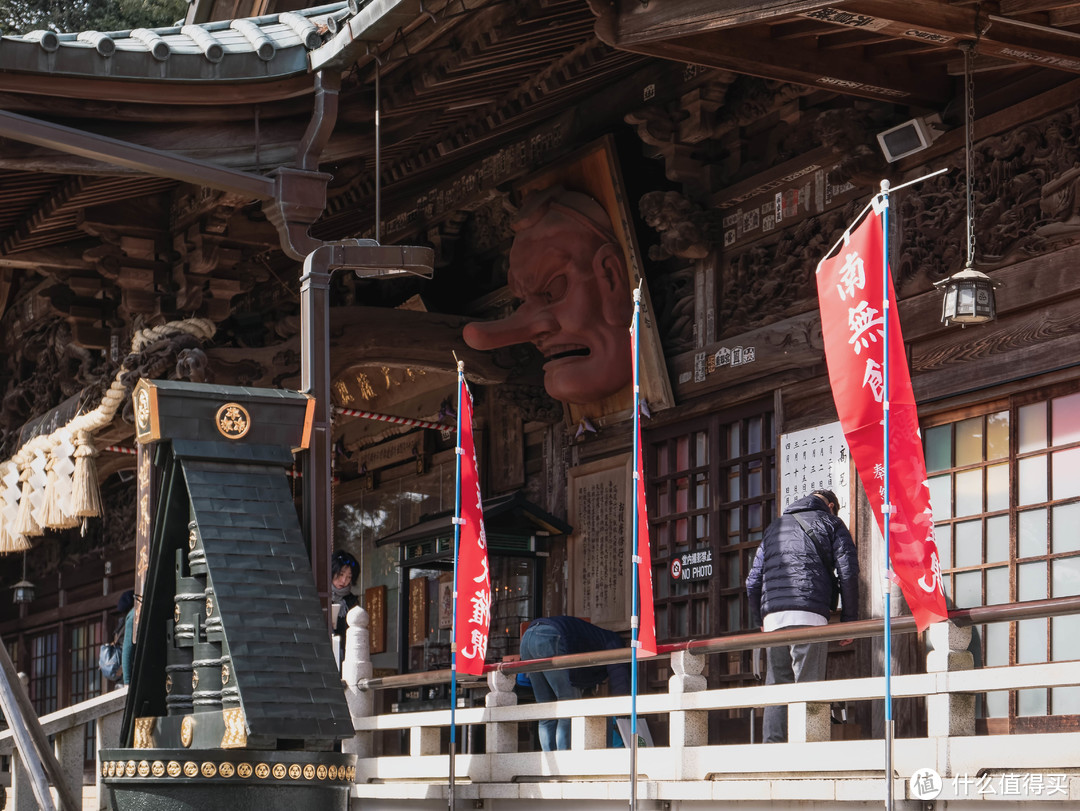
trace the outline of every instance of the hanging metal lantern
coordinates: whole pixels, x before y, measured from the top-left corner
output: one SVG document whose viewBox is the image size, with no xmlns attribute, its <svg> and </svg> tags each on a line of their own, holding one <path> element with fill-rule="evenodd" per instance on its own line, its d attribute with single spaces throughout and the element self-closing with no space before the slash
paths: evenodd
<svg viewBox="0 0 1080 811">
<path fill-rule="evenodd" d="M 995 319 L 996 312 L 994 288 L 998 285 L 985 274 L 976 270 L 969 265 L 963 270 L 935 285 L 944 288 L 945 294 L 943 299 L 942 322 L 947 325 L 957 323 L 961 325 L 984 323 Z"/>
<path fill-rule="evenodd" d="M 33 601 L 35 594 L 35 588 L 34 584 L 24 578 L 13 586 L 13 603 L 18 604 L 29 603 Z"/>
</svg>

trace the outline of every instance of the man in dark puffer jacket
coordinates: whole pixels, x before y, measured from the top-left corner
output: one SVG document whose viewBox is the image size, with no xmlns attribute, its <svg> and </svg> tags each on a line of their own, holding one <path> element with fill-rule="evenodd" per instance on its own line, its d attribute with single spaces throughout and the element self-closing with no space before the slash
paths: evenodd
<svg viewBox="0 0 1080 811">
<path fill-rule="evenodd" d="M 839 508 L 836 496 L 829 490 L 819 490 L 792 503 L 779 518 L 768 526 L 746 582 L 752 624 L 766 632 L 827 624 L 833 606 L 834 570 L 838 573 L 842 609 L 841 622 L 857 619 L 859 569 L 856 551 L 850 534 L 837 513 Z M 804 643 L 768 648 L 767 685 L 820 680 L 825 676 L 827 643 Z M 769 705 L 764 712 L 764 742 L 783 742 L 787 740 L 787 707 Z M 843 640 L 842 645 L 850 644 L 852 640 Z"/>
</svg>

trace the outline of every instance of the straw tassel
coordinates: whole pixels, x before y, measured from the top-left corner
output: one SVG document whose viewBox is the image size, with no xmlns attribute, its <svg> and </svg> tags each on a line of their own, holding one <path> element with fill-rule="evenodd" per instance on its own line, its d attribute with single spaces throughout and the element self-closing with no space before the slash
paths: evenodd
<svg viewBox="0 0 1080 811">
<path fill-rule="evenodd" d="M 17 534 L 27 538 L 42 535 L 43 530 L 34 517 L 31 499 L 32 485 L 29 480 L 33 472 L 28 464 L 23 470 L 20 477 L 21 487 L 18 515 L 14 530 Z"/>
<path fill-rule="evenodd" d="M 94 457 L 97 453 L 90 432 L 83 429 L 76 434 L 75 460 L 70 507 L 70 515 L 77 518 L 94 517 L 101 515 L 101 500 Z"/>
<path fill-rule="evenodd" d="M 67 477 L 62 471 L 66 468 L 70 471 L 70 461 L 66 467 L 64 463 L 67 459 L 59 445 L 51 454 L 47 469 L 48 475 L 43 504 L 40 514 L 42 525 L 47 528 L 56 529 L 68 529 L 79 525 L 79 519 L 64 510 L 70 499 L 70 480 L 64 481 Z"/>
</svg>

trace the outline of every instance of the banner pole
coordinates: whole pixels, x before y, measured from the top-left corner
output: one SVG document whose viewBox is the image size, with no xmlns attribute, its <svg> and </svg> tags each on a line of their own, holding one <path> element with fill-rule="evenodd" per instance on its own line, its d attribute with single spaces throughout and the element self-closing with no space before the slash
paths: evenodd
<svg viewBox="0 0 1080 811">
<path fill-rule="evenodd" d="M 884 650 L 885 698 L 885 811 L 894 811 L 893 764 L 894 727 L 891 682 L 892 658 L 891 631 L 891 597 L 892 575 L 890 551 L 890 527 L 892 511 L 890 497 L 890 381 L 889 290 L 890 284 L 889 261 L 889 196 L 890 184 L 888 180 L 881 180 L 882 233 L 883 315 L 884 326 L 883 337 L 883 395 L 882 399 L 883 421 L 883 466 L 884 470 L 883 531 L 885 564 L 884 593 Z"/>
<path fill-rule="evenodd" d="M 458 377 L 457 434 L 455 450 L 455 495 L 453 571 L 451 643 L 450 721 L 448 799 L 448 811 L 455 811 L 456 703 L 457 671 L 457 645 L 458 562 L 460 546 L 462 458 L 462 402 L 464 390 L 464 362 L 459 360 L 457 364 Z"/>
<path fill-rule="evenodd" d="M 632 454 L 634 469 L 634 477 L 631 542 L 633 551 L 632 558 L 631 680 L 630 757 L 630 797 L 629 806 L 632 811 L 637 810 L 637 756 L 638 744 L 636 703 L 638 690 L 638 668 L 637 664 L 639 641 L 640 614 L 639 571 L 640 556 L 638 547 L 639 529 L 639 506 L 638 502 L 640 489 L 638 482 L 640 474 L 638 463 L 640 451 L 640 410 L 639 351 L 641 284 L 633 292 L 634 310 L 632 326 L 633 346 L 633 440 Z"/>
</svg>

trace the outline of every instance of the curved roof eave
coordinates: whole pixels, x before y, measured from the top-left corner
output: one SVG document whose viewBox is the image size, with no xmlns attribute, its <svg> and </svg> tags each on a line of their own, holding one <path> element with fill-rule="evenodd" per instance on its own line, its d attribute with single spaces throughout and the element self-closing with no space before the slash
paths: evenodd
<svg viewBox="0 0 1080 811">
<path fill-rule="evenodd" d="M 286 97 L 311 91 L 309 53 L 322 47 L 325 39 L 349 13 L 347 1 L 329 5 L 247 19 L 108 33 L 89 31 L 70 35 L 41 30 L 24 35 L 0 37 L 0 74 L 5 91 L 75 98 L 83 96 L 100 99 L 170 103 L 229 103 Z M 208 97 L 207 85 L 237 90 Z"/>
</svg>

